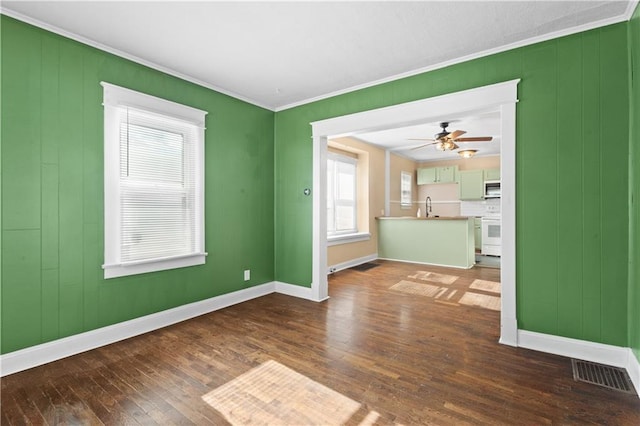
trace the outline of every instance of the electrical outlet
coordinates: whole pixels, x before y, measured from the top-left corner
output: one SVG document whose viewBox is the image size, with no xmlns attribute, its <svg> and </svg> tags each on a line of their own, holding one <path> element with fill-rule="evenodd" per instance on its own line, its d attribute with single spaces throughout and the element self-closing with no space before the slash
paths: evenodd
<svg viewBox="0 0 640 426">
<path fill-rule="evenodd" d="M 250 270 L 244 270 L 244 281 L 249 281 L 250 279 Z"/>
</svg>

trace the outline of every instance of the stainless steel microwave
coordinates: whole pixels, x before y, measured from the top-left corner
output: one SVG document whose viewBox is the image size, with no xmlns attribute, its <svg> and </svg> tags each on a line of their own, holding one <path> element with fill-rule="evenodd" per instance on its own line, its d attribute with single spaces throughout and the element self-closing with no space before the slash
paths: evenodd
<svg viewBox="0 0 640 426">
<path fill-rule="evenodd" d="M 484 199 L 491 198 L 501 198 L 501 181 L 499 180 L 484 181 Z"/>
</svg>

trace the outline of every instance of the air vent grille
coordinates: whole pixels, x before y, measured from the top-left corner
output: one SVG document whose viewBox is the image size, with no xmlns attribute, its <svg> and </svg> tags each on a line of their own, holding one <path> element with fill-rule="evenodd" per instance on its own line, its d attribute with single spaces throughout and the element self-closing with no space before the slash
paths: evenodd
<svg viewBox="0 0 640 426">
<path fill-rule="evenodd" d="M 585 382 L 628 393 L 635 394 L 635 390 L 625 369 L 605 365 L 586 361 L 572 359 L 572 363 L 574 380 Z"/>
</svg>

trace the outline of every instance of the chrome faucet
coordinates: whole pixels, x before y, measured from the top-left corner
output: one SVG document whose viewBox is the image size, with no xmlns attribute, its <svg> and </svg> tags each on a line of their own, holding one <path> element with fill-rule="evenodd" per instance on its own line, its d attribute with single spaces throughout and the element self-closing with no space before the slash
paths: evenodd
<svg viewBox="0 0 640 426">
<path fill-rule="evenodd" d="M 425 217 L 429 217 L 429 212 L 432 212 L 432 201 L 429 195 L 426 197 L 425 208 Z"/>
</svg>

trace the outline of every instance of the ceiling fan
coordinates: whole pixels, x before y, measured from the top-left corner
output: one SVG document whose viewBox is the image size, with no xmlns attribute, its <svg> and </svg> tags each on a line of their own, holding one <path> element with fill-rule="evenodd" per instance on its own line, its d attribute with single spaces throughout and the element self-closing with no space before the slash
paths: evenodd
<svg viewBox="0 0 640 426">
<path fill-rule="evenodd" d="M 462 143 L 467 142 L 487 142 L 492 140 L 493 138 L 489 136 L 485 137 L 469 137 L 461 138 L 460 136 L 467 132 L 460 130 L 456 130 L 452 132 L 449 132 L 445 129 L 449 126 L 449 122 L 442 122 L 439 124 L 442 129 L 439 133 L 435 134 L 433 139 L 408 139 L 413 140 L 434 141 L 433 142 L 425 144 L 412 148 L 413 150 L 422 148 L 427 146 L 434 145 L 439 151 L 454 150 L 459 148 L 456 142 Z"/>
</svg>

